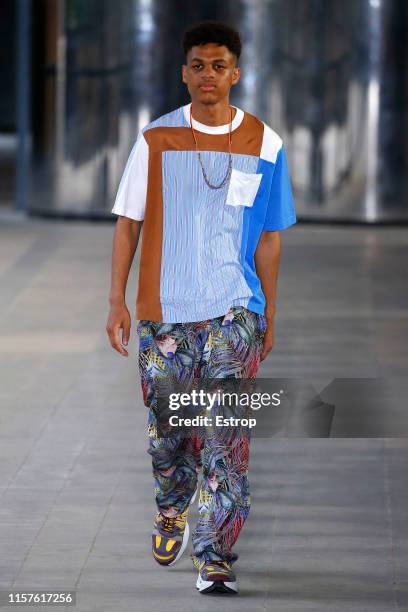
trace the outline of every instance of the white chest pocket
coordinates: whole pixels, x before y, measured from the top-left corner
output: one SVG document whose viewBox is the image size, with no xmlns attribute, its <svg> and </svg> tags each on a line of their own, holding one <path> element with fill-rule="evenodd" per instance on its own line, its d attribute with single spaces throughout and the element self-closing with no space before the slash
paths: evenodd
<svg viewBox="0 0 408 612">
<path fill-rule="evenodd" d="M 249 173 L 243 172 L 239 170 L 232 169 L 230 181 L 226 201 L 226 205 L 237 206 L 245 206 L 250 207 L 253 205 L 263 174 Z"/>
</svg>

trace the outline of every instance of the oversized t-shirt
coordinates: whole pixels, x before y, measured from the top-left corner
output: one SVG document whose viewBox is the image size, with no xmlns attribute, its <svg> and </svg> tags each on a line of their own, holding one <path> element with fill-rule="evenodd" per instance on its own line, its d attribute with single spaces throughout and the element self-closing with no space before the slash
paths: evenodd
<svg viewBox="0 0 408 612">
<path fill-rule="evenodd" d="M 142 240 L 136 308 L 136 319 L 168 323 L 196 322 L 225 315 L 232 306 L 242 306 L 264 315 L 265 299 L 255 267 L 254 255 L 262 231 L 282 230 L 296 223 L 296 214 L 284 146 L 281 137 L 270 127 L 253 115 L 237 107 L 232 123 L 232 170 L 230 178 L 220 189 L 212 189 L 205 183 L 190 123 L 190 103 L 159 117 L 141 129 L 130 154 L 118 189 L 112 213 L 143 221 Z M 214 185 L 221 183 L 228 169 L 228 133 L 231 125 L 213 126 L 204 125 L 193 118 L 193 124 L 202 161 L 209 181 Z"/>
</svg>

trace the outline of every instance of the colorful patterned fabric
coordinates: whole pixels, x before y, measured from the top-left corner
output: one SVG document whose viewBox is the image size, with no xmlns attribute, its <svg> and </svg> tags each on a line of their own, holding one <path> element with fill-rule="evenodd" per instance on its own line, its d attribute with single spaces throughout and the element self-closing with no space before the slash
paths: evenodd
<svg viewBox="0 0 408 612">
<path fill-rule="evenodd" d="M 285 148 L 281 137 L 270 127 L 253 115 L 236 107 L 231 133 L 232 174 L 221 189 L 211 189 L 205 182 L 198 158 L 190 124 L 190 103 L 153 120 L 141 130 L 131 152 L 119 186 L 112 213 L 143 221 L 139 282 L 136 304 L 136 318 L 166 323 L 199 321 L 221 316 L 232 306 L 240 305 L 259 314 L 264 314 L 265 299 L 255 267 L 254 256 L 262 231 L 282 231 L 297 222 Z M 228 169 L 228 125 L 208 126 L 193 120 L 203 165 L 212 184 L 220 185 Z"/>
<path fill-rule="evenodd" d="M 138 325 L 139 341 L 139 365 L 144 403 L 149 409 L 148 423 L 149 441 L 148 453 L 151 454 L 157 507 L 164 516 L 174 516 L 183 512 L 189 505 L 197 485 L 198 473 L 202 471 L 202 484 L 199 496 L 199 520 L 192 537 L 194 552 L 193 559 L 201 562 L 211 560 L 230 561 L 235 558 L 231 550 L 248 515 L 250 504 L 248 477 L 249 436 L 236 427 L 217 428 L 209 435 L 201 436 L 192 431 L 191 436 L 159 437 L 157 431 L 157 389 L 160 381 L 169 380 L 181 381 L 188 386 L 196 379 L 237 378 L 254 379 L 258 371 L 266 322 L 265 317 L 240 306 L 230 308 L 226 315 L 208 320 L 181 324 L 163 324 L 141 319 Z"/>
</svg>

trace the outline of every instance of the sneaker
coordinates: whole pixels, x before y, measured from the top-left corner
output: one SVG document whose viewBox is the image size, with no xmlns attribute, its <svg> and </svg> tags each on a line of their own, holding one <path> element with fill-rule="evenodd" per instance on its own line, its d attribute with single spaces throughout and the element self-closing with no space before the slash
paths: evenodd
<svg viewBox="0 0 408 612">
<path fill-rule="evenodd" d="M 166 517 L 159 512 L 156 516 L 152 537 L 152 552 L 155 559 L 160 565 L 169 566 L 176 562 L 182 555 L 187 545 L 189 536 L 189 527 L 187 520 L 188 509 L 182 513 L 174 517 Z"/>
<path fill-rule="evenodd" d="M 238 593 L 238 583 L 235 575 L 231 568 L 230 564 L 224 561 L 208 561 L 200 563 L 199 567 L 199 573 L 196 585 L 199 592 L 204 594 L 214 592 L 235 594 Z"/>
<path fill-rule="evenodd" d="M 167 517 L 159 512 L 157 513 L 152 534 L 152 551 L 154 559 L 161 565 L 166 566 L 170 566 L 180 559 L 187 545 L 190 531 L 187 518 L 189 506 L 184 512 L 173 517 Z M 189 504 L 194 502 L 197 492 L 197 488 Z"/>
</svg>

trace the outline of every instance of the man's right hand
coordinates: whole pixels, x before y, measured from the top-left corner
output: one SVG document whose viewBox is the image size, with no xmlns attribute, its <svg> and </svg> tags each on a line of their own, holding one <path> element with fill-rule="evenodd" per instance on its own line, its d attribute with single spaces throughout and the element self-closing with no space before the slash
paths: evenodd
<svg viewBox="0 0 408 612">
<path fill-rule="evenodd" d="M 129 342 L 131 323 L 131 317 L 125 303 L 118 305 L 111 305 L 106 328 L 107 333 L 112 347 L 123 356 L 128 356 L 128 351 L 124 348 Z M 120 338 L 120 329 L 122 333 Z"/>
</svg>

